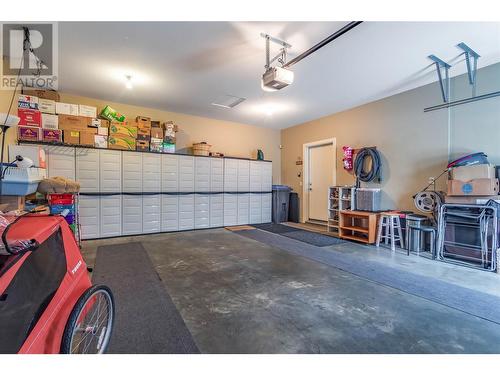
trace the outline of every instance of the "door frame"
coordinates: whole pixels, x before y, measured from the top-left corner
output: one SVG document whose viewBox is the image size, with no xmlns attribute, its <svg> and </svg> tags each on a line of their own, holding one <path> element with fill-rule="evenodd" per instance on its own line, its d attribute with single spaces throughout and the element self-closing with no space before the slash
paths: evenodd
<svg viewBox="0 0 500 375">
<path fill-rule="evenodd" d="M 303 189 L 302 194 L 303 197 L 302 202 L 302 213 L 301 222 L 304 223 L 309 220 L 309 188 L 308 183 L 310 175 L 309 166 L 309 152 L 310 148 L 321 146 L 330 145 L 331 143 L 333 150 L 333 154 L 332 156 L 333 160 L 332 183 L 331 187 L 336 185 L 336 138 L 329 138 L 313 142 L 305 143 L 303 145 L 303 162 L 302 185 Z M 327 210 L 327 207 L 324 208 Z"/>
</svg>

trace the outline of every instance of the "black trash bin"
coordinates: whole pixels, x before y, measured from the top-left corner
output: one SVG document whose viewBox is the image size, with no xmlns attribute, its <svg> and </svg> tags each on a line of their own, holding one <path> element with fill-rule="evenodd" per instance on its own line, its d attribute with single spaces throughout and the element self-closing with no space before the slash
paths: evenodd
<svg viewBox="0 0 500 375">
<path fill-rule="evenodd" d="M 272 185 L 272 218 L 274 223 L 279 223 L 288 221 L 289 205 L 290 193 L 292 189 L 288 186 L 284 185 Z"/>
<path fill-rule="evenodd" d="M 298 223 L 299 221 L 299 202 L 298 193 L 294 192 L 291 192 L 290 195 L 289 204 L 289 208 L 288 221 Z"/>
</svg>

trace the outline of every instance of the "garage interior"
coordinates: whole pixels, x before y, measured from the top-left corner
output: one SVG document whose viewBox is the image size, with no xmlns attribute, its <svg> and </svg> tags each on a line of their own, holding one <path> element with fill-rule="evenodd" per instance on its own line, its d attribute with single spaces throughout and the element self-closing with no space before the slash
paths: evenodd
<svg viewBox="0 0 500 375">
<path fill-rule="evenodd" d="M 114 296 L 114 318 L 107 353 L 239 354 L 467 354 L 500 353 L 499 196 L 500 150 L 500 23 L 496 22 L 58 22 L 53 30 L 57 49 L 57 89 L 19 84 L 0 90 L 0 119 L 3 124 L 2 163 L 9 163 L 0 179 L 0 215 L 62 215 L 74 235 L 93 285 L 107 285 Z M 35 34 L 21 24 L 16 28 L 31 46 Z M 0 249 L 0 280 L 11 256 Z M 7 297 L 9 285 L 0 283 L 0 294 Z M 9 312 L 0 306 L 0 316 Z"/>
</svg>

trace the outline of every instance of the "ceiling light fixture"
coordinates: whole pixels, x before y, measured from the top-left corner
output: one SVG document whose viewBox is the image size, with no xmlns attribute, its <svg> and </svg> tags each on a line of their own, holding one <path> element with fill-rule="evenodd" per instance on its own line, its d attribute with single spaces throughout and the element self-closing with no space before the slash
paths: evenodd
<svg viewBox="0 0 500 375">
<path fill-rule="evenodd" d="M 126 82 L 125 85 L 127 89 L 131 89 L 133 88 L 132 81 L 132 76 L 128 75 L 126 75 L 125 78 L 126 78 Z"/>
</svg>

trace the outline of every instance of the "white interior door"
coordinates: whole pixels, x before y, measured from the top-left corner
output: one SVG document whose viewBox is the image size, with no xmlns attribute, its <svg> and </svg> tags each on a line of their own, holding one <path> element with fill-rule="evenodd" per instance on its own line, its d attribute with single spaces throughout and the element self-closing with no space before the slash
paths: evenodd
<svg viewBox="0 0 500 375">
<path fill-rule="evenodd" d="M 334 148 L 333 144 L 326 144 L 309 147 L 309 182 L 308 180 L 309 198 L 309 219 L 316 220 L 327 221 L 328 195 L 328 187 L 332 185 L 334 179 L 333 175 L 334 167 Z"/>
</svg>

